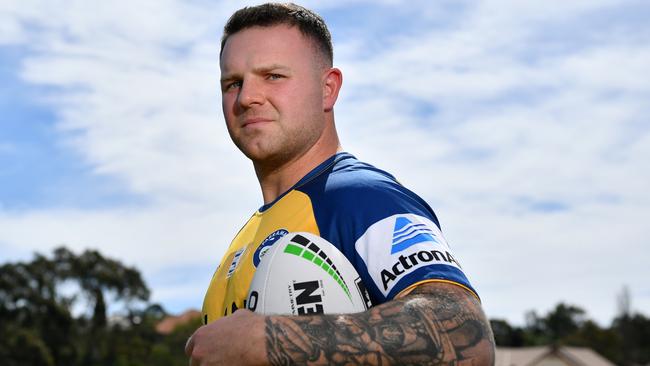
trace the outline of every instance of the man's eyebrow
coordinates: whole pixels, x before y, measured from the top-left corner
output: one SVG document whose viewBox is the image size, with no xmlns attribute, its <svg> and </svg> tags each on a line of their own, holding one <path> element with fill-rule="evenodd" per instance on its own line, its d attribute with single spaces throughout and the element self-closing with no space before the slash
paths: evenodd
<svg viewBox="0 0 650 366">
<path fill-rule="evenodd" d="M 272 64 L 270 65 L 266 65 L 255 68 L 252 70 L 256 73 L 263 73 L 273 71 L 278 71 L 280 70 L 285 71 L 289 71 L 290 69 L 289 67 L 284 65 L 278 64 Z"/>
<path fill-rule="evenodd" d="M 262 74 L 267 73 L 273 71 L 283 71 L 287 72 L 291 70 L 290 67 L 284 65 L 278 64 L 272 64 L 268 65 L 265 65 L 254 68 L 253 71 L 256 74 Z M 241 79 L 242 77 L 240 73 L 225 73 L 220 79 L 221 83 Z"/>
<path fill-rule="evenodd" d="M 240 78 L 241 77 L 236 74 L 225 74 L 227 75 L 222 75 L 221 79 L 220 77 L 220 82 L 223 83 L 235 80 Z"/>
</svg>

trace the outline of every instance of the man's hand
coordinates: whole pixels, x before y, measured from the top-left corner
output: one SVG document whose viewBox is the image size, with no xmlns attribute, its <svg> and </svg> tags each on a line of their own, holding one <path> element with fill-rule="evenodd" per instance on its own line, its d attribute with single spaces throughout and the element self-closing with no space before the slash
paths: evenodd
<svg viewBox="0 0 650 366">
<path fill-rule="evenodd" d="M 222 318 L 200 328 L 189 338 L 185 348 L 185 353 L 190 359 L 190 366 L 236 365 L 235 364 L 251 365 L 263 363 L 266 358 L 265 337 L 264 331 L 265 327 L 264 316 L 242 309 L 229 316 Z"/>
</svg>

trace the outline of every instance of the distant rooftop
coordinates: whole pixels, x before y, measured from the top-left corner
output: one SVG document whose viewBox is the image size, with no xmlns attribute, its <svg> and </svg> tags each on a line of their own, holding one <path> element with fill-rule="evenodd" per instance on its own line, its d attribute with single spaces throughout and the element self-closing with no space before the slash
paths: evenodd
<svg viewBox="0 0 650 366">
<path fill-rule="evenodd" d="M 565 347 L 540 346 L 536 347 L 510 348 L 497 347 L 495 366 L 617 366 L 594 351 L 588 348 L 572 347 Z"/>
<path fill-rule="evenodd" d="M 168 316 L 161 320 L 156 326 L 156 331 L 161 334 L 170 334 L 177 327 L 185 324 L 201 316 L 201 312 L 191 309 L 177 316 Z"/>
</svg>

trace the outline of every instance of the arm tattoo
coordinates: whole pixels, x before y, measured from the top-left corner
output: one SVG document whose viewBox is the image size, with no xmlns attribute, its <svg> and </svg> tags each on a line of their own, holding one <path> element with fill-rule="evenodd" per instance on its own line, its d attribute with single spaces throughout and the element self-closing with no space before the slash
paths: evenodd
<svg viewBox="0 0 650 366">
<path fill-rule="evenodd" d="M 372 308 L 365 312 L 345 315 L 327 315 L 294 317 L 268 316 L 266 322 L 267 356 L 271 365 L 330 365 L 472 365 L 493 364 L 494 343 L 491 330 L 478 301 L 466 290 L 454 285 L 439 283 L 430 283 L 418 286 L 410 295 Z"/>
</svg>

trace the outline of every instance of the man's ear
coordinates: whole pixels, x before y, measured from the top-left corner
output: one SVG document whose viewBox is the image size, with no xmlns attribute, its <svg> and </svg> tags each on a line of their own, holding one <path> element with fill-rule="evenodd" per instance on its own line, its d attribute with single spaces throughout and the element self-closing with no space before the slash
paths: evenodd
<svg viewBox="0 0 650 366">
<path fill-rule="evenodd" d="M 325 112 L 330 112 L 333 108 L 338 96 L 339 91 L 342 85 L 342 72 L 337 68 L 329 68 L 323 75 L 323 108 Z"/>
</svg>

